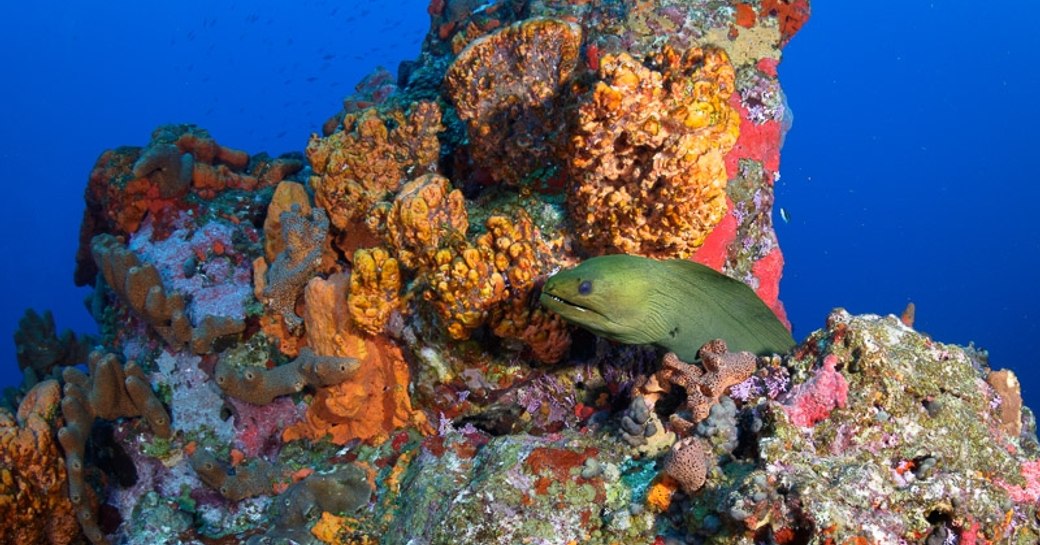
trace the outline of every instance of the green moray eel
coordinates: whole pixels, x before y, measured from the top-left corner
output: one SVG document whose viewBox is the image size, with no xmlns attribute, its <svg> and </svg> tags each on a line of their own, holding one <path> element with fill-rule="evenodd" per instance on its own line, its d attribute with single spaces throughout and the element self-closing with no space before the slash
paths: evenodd
<svg viewBox="0 0 1040 545">
<path fill-rule="evenodd" d="M 794 340 L 785 326 L 748 286 L 701 264 L 684 260 L 660 261 L 633 255 L 618 254 L 591 258 L 577 266 L 551 276 L 543 286 L 540 301 L 542 305 L 565 319 L 598 335 L 626 344 L 654 344 L 676 353 L 683 361 L 694 361 L 698 349 L 709 340 L 722 338 L 732 351 L 749 351 L 758 355 L 784 353 L 794 345 Z"/>
</svg>

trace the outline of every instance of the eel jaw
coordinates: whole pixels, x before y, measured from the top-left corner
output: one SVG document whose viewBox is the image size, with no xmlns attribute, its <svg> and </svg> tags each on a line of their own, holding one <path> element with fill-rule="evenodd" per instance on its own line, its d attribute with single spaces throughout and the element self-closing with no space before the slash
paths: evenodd
<svg viewBox="0 0 1040 545">
<path fill-rule="evenodd" d="M 579 325 L 591 325 L 590 320 L 606 322 L 610 322 L 609 318 L 597 311 L 591 308 L 576 304 L 543 289 L 540 298 L 540 302 L 549 310 L 558 314 L 566 320 L 575 322 Z"/>
</svg>

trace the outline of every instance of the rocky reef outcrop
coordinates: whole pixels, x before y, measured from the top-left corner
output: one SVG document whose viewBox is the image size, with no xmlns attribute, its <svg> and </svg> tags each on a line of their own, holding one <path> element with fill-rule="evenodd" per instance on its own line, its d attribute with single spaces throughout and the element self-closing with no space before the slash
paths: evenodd
<svg viewBox="0 0 1040 545">
<path fill-rule="evenodd" d="M 28 312 L 16 340 L 27 379 L 10 410 L 0 409 L 0 511 L 0 539 L 28 543 L 189 543 L 466 544 L 765 543 L 775 544 L 1034 543 L 1039 539 L 1040 445 L 1012 370 L 993 370 L 980 349 L 940 344 L 896 318 L 837 312 L 789 353 L 761 357 L 729 350 L 724 339 L 712 340 L 690 362 L 648 346 L 618 345 L 571 326 L 537 302 L 546 277 L 592 256 L 620 252 L 697 261 L 750 286 L 780 320 L 785 320 L 778 287 L 784 261 L 770 220 L 781 141 L 791 119 L 776 75 L 781 51 L 809 15 L 808 0 L 596 2 L 432 0 L 430 30 L 416 59 L 402 64 L 397 80 L 380 70 L 365 79 L 301 152 L 274 158 L 225 146 L 196 125 L 160 126 L 147 143 L 103 152 L 88 179 L 75 282 L 94 287 L 90 303 L 100 337 L 59 336 L 50 315 Z"/>
</svg>

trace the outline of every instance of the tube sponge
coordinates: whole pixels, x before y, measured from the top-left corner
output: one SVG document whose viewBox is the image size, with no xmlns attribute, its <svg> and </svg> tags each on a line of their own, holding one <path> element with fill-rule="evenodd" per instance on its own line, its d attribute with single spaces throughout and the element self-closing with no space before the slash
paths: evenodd
<svg viewBox="0 0 1040 545">
<path fill-rule="evenodd" d="M 360 366 L 360 362 L 353 358 L 317 355 L 309 348 L 301 348 L 298 358 L 289 363 L 268 369 L 263 369 L 256 367 L 235 367 L 229 358 L 222 358 L 217 364 L 215 374 L 217 384 L 226 394 L 246 402 L 258 405 L 268 404 L 277 397 L 301 392 L 305 387 L 329 386 L 342 382 L 354 374 Z"/>
</svg>

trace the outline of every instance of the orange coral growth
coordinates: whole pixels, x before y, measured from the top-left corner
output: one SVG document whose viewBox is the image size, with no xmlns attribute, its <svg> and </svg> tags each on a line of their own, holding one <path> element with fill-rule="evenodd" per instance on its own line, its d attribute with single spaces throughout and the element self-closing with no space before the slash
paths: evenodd
<svg viewBox="0 0 1040 545">
<path fill-rule="evenodd" d="M 191 179 L 191 186 L 201 198 L 208 199 L 216 198 L 217 193 L 230 189 L 255 190 L 259 183 L 256 178 L 247 174 L 235 172 L 225 164 L 213 165 L 197 162 L 193 171 Z"/>
<path fill-rule="evenodd" d="M 55 440 L 54 426 L 62 390 L 57 381 L 49 380 L 40 383 L 30 390 L 20 405 L 16 417 L 0 408 L 0 521 L 0 542 L 32 545 L 39 544 L 57 545 L 71 543 L 80 537 L 80 530 L 74 514 L 74 508 L 66 492 L 67 482 L 64 460 Z"/>
<path fill-rule="evenodd" d="M 446 238 L 454 234 L 464 235 L 469 227 L 464 198 L 460 190 L 453 189 L 448 178 L 435 174 L 426 174 L 405 184 L 394 200 L 386 217 L 386 230 L 385 237 L 396 253 L 397 257 L 404 266 L 415 269 L 421 261 L 428 263 L 432 261 L 433 254 Z"/>
<path fill-rule="evenodd" d="M 432 262 L 420 271 L 421 280 L 427 288 L 421 292 L 443 321 L 449 337 L 459 340 L 468 339 L 477 328 L 490 323 L 493 333 L 502 338 L 519 340 L 530 347 L 537 360 L 544 362 L 557 362 L 570 346 L 570 337 L 565 325 L 557 316 L 543 311 L 532 296 L 536 280 L 548 272 L 554 262 L 551 253 L 527 214 L 521 208 L 514 219 L 501 215 L 493 215 L 485 221 L 486 231 L 472 242 L 456 237 L 435 252 Z"/>
<path fill-rule="evenodd" d="M 334 515 L 328 512 L 322 512 L 320 518 L 310 530 L 312 535 L 319 540 L 328 544 L 336 544 L 340 543 L 338 536 L 348 528 L 348 518 Z"/>
<path fill-rule="evenodd" d="M 727 102 L 734 90 L 735 73 L 724 50 L 712 48 L 694 48 L 681 55 L 666 47 L 645 66 L 624 53 L 604 56 L 600 61 L 599 80 L 580 106 L 567 160 L 572 181 L 568 194 L 568 204 L 580 243 L 595 253 L 625 252 L 660 258 L 687 257 L 695 251 L 727 212 L 725 189 L 727 180 L 724 158 L 739 136 L 740 116 Z"/>
<path fill-rule="evenodd" d="M 195 131 L 193 127 L 177 138 L 175 144 L 181 152 L 192 154 L 196 161 L 212 165 L 223 164 L 235 171 L 244 171 L 249 164 L 249 155 L 244 151 L 219 145 L 206 131 Z"/>
<path fill-rule="evenodd" d="M 486 221 L 487 231 L 477 239 L 477 246 L 493 248 L 495 268 L 506 277 L 511 295 L 508 302 L 493 310 L 491 320 L 493 333 L 502 338 L 516 338 L 531 348 L 533 356 L 539 361 L 549 363 L 559 361 L 570 347 L 570 333 L 559 315 L 544 310 L 532 297 L 536 278 L 548 271 L 553 261 L 549 249 L 540 239 L 531 220 L 526 213 L 519 212 L 515 220 L 500 216 L 492 216 Z"/>
<path fill-rule="evenodd" d="M 781 33 L 780 47 L 786 46 L 795 33 L 801 28 L 810 16 L 810 0 L 763 0 L 760 12 L 761 17 L 773 17 L 777 19 Z"/>
<path fill-rule="evenodd" d="M 445 324 L 447 332 L 451 338 L 458 340 L 468 339 L 473 331 L 485 323 L 490 307 L 508 297 L 504 276 L 494 267 L 494 253 L 490 248 L 475 246 L 462 239 L 439 249 L 433 256 L 432 269 L 424 271 L 424 280 L 429 289 L 423 290 L 423 297 L 430 302 Z"/>
<path fill-rule="evenodd" d="M 671 504 L 674 494 L 679 487 L 679 483 L 666 474 L 661 473 L 652 482 L 647 492 L 646 504 L 654 513 L 662 513 L 668 510 Z"/>
<path fill-rule="evenodd" d="M 560 131 L 563 119 L 556 98 L 577 65 L 582 35 L 580 26 L 555 19 L 531 18 L 500 29 L 467 45 L 449 68 L 445 78 L 446 89 L 462 120 L 466 121 L 472 156 L 477 165 L 488 170 L 494 179 L 509 184 L 517 184 L 553 162 L 554 147 L 550 140 Z"/>
<path fill-rule="evenodd" d="M 435 169 L 440 149 L 437 133 L 442 130 L 440 109 L 434 102 L 420 102 L 413 105 L 407 113 L 401 110 L 382 112 L 374 107 L 344 116 L 342 130 L 323 138 L 313 135 L 306 150 L 315 174 L 311 179 L 317 205 L 327 210 L 333 226 L 341 230 L 351 227 L 363 227 L 363 219 L 375 204 L 397 190 L 404 181 Z"/>
<path fill-rule="evenodd" d="M 389 320 L 392 312 L 400 307 L 400 293 L 402 286 L 400 271 L 397 260 L 389 255 L 383 248 L 358 249 L 354 255 L 348 302 L 350 313 L 356 325 L 367 333 L 376 334 L 382 332 Z"/>
<path fill-rule="evenodd" d="M 276 188 L 269 205 L 263 227 L 265 256 L 267 262 L 273 263 L 278 254 L 285 250 L 285 240 L 282 236 L 281 214 L 292 210 L 293 205 L 299 205 L 299 212 L 305 216 L 309 216 L 311 212 L 311 206 L 309 198 L 303 185 L 296 182 L 286 181 L 279 184 Z"/>
<path fill-rule="evenodd" d="M 754 8 L 751 4 L 743 3 L 735 5 L 736 11 L 736 16 L 735 21 L 737 25 L 746 28 L 750 28 L 754 26 L 756 20 L 756 16 Z"/>
<path fill-rule="evenodd" d="M 334 443 L 343 444 L 353 439 L 376 441 L 386 437 L 394 429 L 410 425 L 426 428 L 425 416 L 412 408 L 408 390 L 410 379 L 409 368 L 399 348 L 390 340 L 382 336 L 364 337 L 357 330 L 351 318 L 347 303 L 348 277 L 343 274 L 334 274 L 327 280 L 319 278 L 312 279 L 305 290 L 306 308 L 304 314 L 307 341 L 317 354 L 356 358 L 361 361 L 360 368 L 344 383 L 318 389 L 303 421 L 288 427 L 283 434 L 283 439 L 287 441 L 305 438 L 315 440 L 329 435 Z"/>
</svg>

